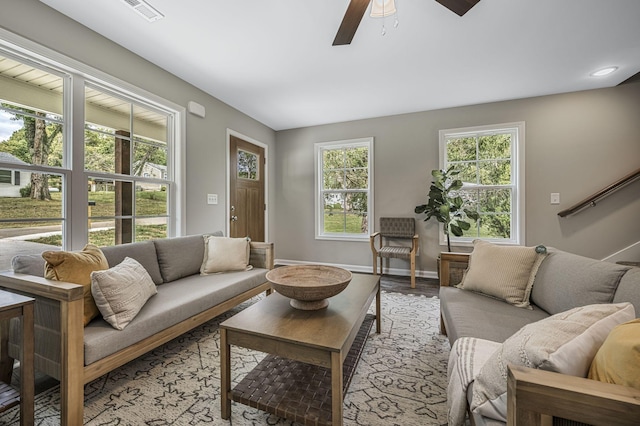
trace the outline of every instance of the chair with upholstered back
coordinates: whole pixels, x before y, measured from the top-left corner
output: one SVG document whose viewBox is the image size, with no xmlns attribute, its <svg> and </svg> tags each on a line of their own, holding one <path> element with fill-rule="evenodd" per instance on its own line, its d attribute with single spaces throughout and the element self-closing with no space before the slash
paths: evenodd
<svg viewBox="0 0 640 426">
<path fill-rule="evenodd" d="M 380 273 L 383 274 L 382 263 L 382 258 L 390 258 L 409 259 L 411 272 L 411 288 L 415 288 L 415 261 L 418 244 L 418 236 L 415 232 L 415 218 L 397 218 L 385 217 L 380 219 L 379 226 L 379 231 L 371 235 L 370 240 L 370 244 L 373 256 L 373 274 L 377 276 L 377 267 L 378 259 L 380 259 Z M 402 239 L 410 240 L 411 245 L 389 245 L 394 242 Z M 375 239 L 378 238 L 378 247 L 376 248 Z"/>
</svg>

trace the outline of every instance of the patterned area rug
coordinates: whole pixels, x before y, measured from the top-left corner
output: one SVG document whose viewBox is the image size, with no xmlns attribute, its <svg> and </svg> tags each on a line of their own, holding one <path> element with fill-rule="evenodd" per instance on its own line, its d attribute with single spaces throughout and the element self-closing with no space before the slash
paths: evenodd
<svg viewBox="0 0 640 426">
<path fill-rule="evenodd" d="M 218 324 L 255 301 L 258 297 L 106 375 L 85 386 L 85 405 L 84 424 L 93 426 L 140 425 L 154 426 L 177 425 L 294 425 L 294 423 L 237 403 L 233 403 L 231 421 L 225 421 L 220 416 L 219 338 Z M 439 299 L 393 293 L 382 293 L 382 333 L 378 335 L 372 329 L 344 401 L 344 424 L 370 426 L 380 425 L 425 426 L 446 425 L 446 376 L 449 345 L 447 338 L 439 334 Z M 36 396 L 36 425 L 59 425 L 59 389 L 55 387 Z M 259 352 L 233 347 L 232 354 L 234 385 L 266 356 Z M 0 424 L 19 425 L 19 411 L 17 407 L 0 415 Z"/>
</svg>

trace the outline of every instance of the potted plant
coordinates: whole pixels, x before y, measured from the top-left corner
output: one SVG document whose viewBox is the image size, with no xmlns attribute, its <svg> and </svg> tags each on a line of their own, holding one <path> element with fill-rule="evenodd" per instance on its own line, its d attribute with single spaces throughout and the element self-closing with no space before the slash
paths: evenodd
<svg viewBox="0 0 640 426">
<path fill-rule="evenodd" d="M 434 216 L 438 222 L 443 224 L 445 234 L 447 238 L 447 247 L 449 252 L 451 251 L 450 240 L 450 233 L 458 237 L 462 236 L 464 231 L 470 229 L 471 224 L 468 219 L 478 222 L 479 215 L 476 211 L 465 208 L 465 200 L 460 196 L 458 192 L 463 186 L 462 180 L 457 177 L 461 171 L 456 170 L 454 166 L 450 166 L 447 170 L 432 170 L 432 174 L 433 180 L 430 187 L 427 204 L 420 205 L 415 207 L 415 213 L 419 214 L 426 213 L 425 222 Z"/>
</svg>

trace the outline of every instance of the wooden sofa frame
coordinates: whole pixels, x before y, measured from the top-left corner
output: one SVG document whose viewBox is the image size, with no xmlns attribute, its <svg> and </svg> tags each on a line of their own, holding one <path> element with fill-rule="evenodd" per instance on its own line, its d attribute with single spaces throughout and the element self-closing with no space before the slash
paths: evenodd
<svg viewBox="0 0 640 426">
<path fill-rule="evenodd" d="M 640 390 L 633 388 L 547 371 L 518 366 L 509 366 L 507 389 L 507 426 L 551 426 L 555 417 L 597 426 L 628 425 L 637 425 L 640 418 Z M 462 253 L 442 252 L 440 259 L 440 286 L 446 286 L 458 284 L 451 281 L 451 263 L 468 264 L 470 253 Z M 441 331 L 446 334 L 444 323 L 441 316 Z"/>
<path fill-rule="evenodd" d="M 59 303 L 61 331 L 60 336 L 61 344 L 60 404 L 61 405 L 61 426 L 74 426 L 83 425 L 84 385 L 200 325 L 227 311 L 242 302 L 263 292 L 269 294 L 271 290 L 270 283 L 266 282 L 254 288 L 193 316 L 158 333 L 89 365 L 84 365 L 83 289 L 80 285 L 50 280 L 40 277 L 7 271 L 0 273 L 0 287 L 19 293 L 35 297 L 45 298 Z M 273 243 L 251 242 L 251 264 L 258 268 L 274 269 Z M 13 363 L 4 351 L 0 356 L 0 380 L 10 380 Z M 6 348 L 7 335 L 4 329 L 0 347 Z"/>
</svg>

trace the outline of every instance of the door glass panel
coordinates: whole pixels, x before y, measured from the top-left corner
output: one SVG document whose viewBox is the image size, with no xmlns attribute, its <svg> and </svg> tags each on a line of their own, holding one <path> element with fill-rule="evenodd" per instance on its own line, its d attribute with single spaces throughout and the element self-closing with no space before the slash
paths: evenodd
<svg viewBox="0 0 640 426">
<path fill-rule="evenodd" d="M 259 155 L 239 149 L 238 151 L 237 162 L 238 178 L 243 179 L 255 180 L 255 181 L 259 180 Z"/>
</svg>

